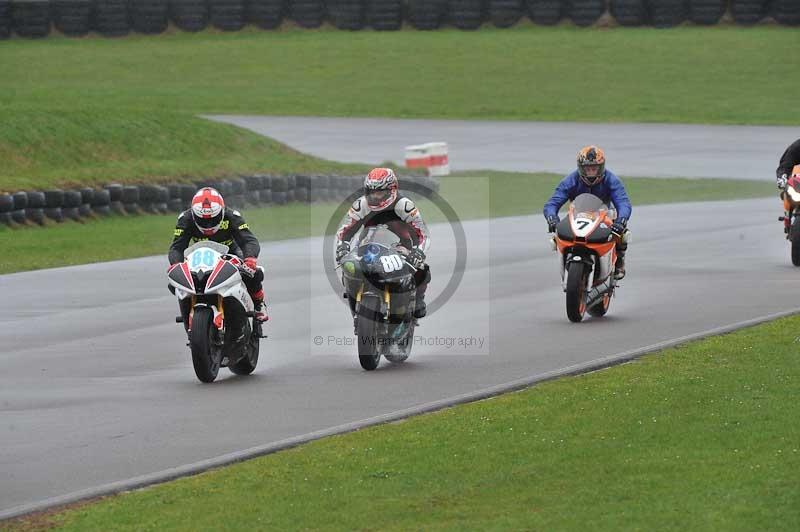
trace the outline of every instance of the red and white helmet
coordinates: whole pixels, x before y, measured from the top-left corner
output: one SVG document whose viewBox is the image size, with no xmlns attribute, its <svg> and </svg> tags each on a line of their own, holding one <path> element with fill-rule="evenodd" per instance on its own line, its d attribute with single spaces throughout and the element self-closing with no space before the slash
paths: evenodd
<svg viewBox="0 0 800 532">
<path fill-rule="evenodd" d="M 385 209 L 396 200 L 398 192 L 398 180 L 393 170 L 388 168 L 375 168 L 369 172 L 365 179 L 364 186 L 364 193 L 368 208 L 373 211 L 379 211 Z"/>
<path fill-rule="evenodd" d="M 209 187 L 201 188 L 194 196 L 191 205 L 192 216 L 197 227 L 205 236 L 212 236 L 219 230 L 225 214 L 225 206 L 224 201 L 221 195 L 216 189 Z"/>
</svg>

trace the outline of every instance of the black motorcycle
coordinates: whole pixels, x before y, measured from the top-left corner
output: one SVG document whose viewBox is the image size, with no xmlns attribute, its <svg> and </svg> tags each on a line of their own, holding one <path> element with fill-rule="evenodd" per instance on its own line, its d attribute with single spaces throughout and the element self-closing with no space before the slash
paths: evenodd
<svg viewBox="0 0 800 532">
<path fill-rule="evenodd" d="M 416 322 L 413 316 L 416 297 L 415 268 L 405 260 L 406 250 L 399 244 L 397 236 L 383 224 L 364 228 L 353 250 L 341 260 L 345 292 L 354 318 L 354 332 L 357 337 L 359 362 L 364 370 L 375 370 L 379 364 L 382 355 L 392 363 L 404 362 L 411 353 Z"/>
</svg>

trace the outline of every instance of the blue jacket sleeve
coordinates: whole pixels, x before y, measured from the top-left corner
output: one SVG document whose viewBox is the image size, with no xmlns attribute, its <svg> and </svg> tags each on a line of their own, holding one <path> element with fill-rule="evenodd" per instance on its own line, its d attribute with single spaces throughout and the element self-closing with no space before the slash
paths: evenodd
<svg viewBox="0 0 800 532">
<path fill-rule="evenodd" d="M 614 174 L 608 171 L 606 177 L 609 183 L 611 200 L 617 211 L 617 217 L 622 218 L 629 219 L 632 212 L 632 206 L 622 181 Z"/>
<path fill-rule="evenodd" d="M 545 203 L 543 211 L 545 218 L 549 218 L 551 216 L 556 216 L 561 207 L 570 199 L 570 195 L 575 186 L 574 173 L 567 176 L 559 183 L 550 199 Z"/>
</svg>

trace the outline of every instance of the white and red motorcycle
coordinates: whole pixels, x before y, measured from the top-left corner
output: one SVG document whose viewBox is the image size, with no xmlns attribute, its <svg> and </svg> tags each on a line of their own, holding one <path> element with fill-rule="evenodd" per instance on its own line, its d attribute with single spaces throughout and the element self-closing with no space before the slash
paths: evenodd
<svg viewBox="0 0 800 532">
<path fill-rule="evenodd" d="M 263 337 L 261 323 L 254 318 L 254 304 L 242 279 L 242 275 L 253 275 L 238 257 L 229 254 L 228 246 L 209 241 L 200 241 L 184 251 L 184 262 L 173 265 L 168 271 L 169 283 L 179 301 L 182 316 L 176 317 L 176 322 L 183 323 L 187 333 L 195 372 L 200 381 L 210 383 L 216 379 L 220 367 L 228 367 L 234 374 L 247 375 L 255 370 L 259 355 L 259 340 Z"/>
</svg>

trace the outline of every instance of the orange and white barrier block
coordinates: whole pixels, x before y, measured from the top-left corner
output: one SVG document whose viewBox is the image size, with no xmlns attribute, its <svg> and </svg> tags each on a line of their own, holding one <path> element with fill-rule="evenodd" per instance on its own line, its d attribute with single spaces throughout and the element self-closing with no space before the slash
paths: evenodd
<svg viewBox="0 0 800 532">
<path fill-rule="evenodd" d="M 423 144 L 408 146 L 405 149 L 405 164 L 407 168 L 425 168 L 430 176 L 442 176 L 449 175 L 450 171 L 448 152 L 448 145 L 444 142 L 431 142 Z"/>
</svg>

